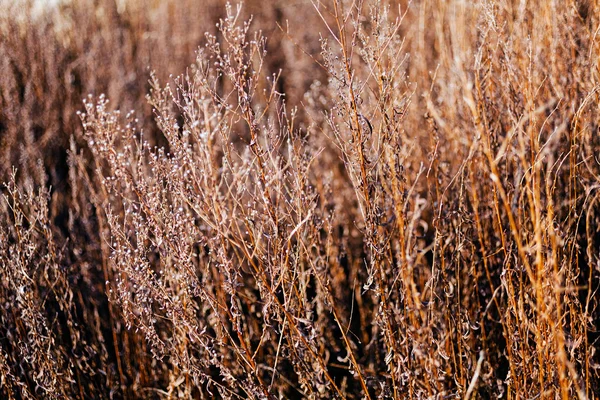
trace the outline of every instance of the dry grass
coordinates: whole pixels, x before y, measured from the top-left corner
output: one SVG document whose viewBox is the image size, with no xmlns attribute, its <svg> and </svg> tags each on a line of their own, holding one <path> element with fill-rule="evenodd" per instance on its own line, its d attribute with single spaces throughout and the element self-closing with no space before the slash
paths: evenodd
<svg viewBox="0 0 600 400">
<path fill-rule="evenodd" d="M 4 398 L 367 398 L 420 399 L 471 398 L 591 399 L 600 396 L 599 309 L 600 259 L 600 5 L 593 1 L 406 1 L 250 2 L 241 8 L 217 1 L 137 1 L 82 0 L 37 14 L 33 2 L 5 3 L 0 20 L 0 181 L 4 181 L 0 206 L 0 395 Z"/>
</svg>

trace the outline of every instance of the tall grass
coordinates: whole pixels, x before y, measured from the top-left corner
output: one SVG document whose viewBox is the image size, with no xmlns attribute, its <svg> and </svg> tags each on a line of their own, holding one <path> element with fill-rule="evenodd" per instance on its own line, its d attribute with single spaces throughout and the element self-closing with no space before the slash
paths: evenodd
<svg viewBox="0 0 600 400">
<path fill-rule="evenodd" d="M 600 392 L 598 341 L 600 264 L 599 5 L 592 1 L 552 1 L 536 4 L 514 1 L 354 1 L 249 3 L 243 7 L 219 2 L 87 0 L 67 3 L 34 16 L 34 2 L 5 6 L 0 23 L 0 175 L 4 183 L 0 205 L 0 393 L 7 398 L 464 398 L 596 398 Z"/>
</svg>

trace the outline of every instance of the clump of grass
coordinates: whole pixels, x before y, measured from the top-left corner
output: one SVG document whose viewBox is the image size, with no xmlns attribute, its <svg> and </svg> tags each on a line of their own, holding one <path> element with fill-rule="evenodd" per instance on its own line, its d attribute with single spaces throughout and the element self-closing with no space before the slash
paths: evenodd
<svg viewBox="0 0 600 400">
<path fill-rule="evenodd" d="M 597 342 L 600 227 L 599 198 L 598 45 L 595 40 L 598 10 L 592 3 L 531 5 L 496 2 L 413 4 L 332 0 L 290 8 L 276 4 L 255 20 L 238 7 L 222 4 L 197 52 L 195 61 L 181 75 L 167 78 L 169 69 L 184 70 L 193 40 L 176 24 L 183 46 L 165 41 L 147 86 L 140 60 L 106 66 L 90 63 L 81 83 L 49 92 L 33 65 L 46 65 L 35 56 L 14 50 L 25 39 L 41 46 L 47 39 L 9 25 L 1 49 L 10 55 L 0 87 L 5 105 L 13 92 L 21 100 L 0 115 L 3 158 L 21 169 L 7 173 L 0 229 L 1 294 L 0 377 L 5 397 L 258 398 L 486 398 L 491 397 L 594 398 L 599 390 Z M 140 3 L 112 8 L 66 6 L 58 16 L 107 27 L 99 53 L 128 43 L 121 53 L 133 61 L 147 45 L 141 24 L 147 14 L 128 13 Z M 62 167 L 34 156 L 45 146 L 30 125 L 34 120 L 65 154 Z M 87 56 L 72 45 L 75 30 L 67 24 L 49 34 L 74 58 Z M 76 124 L 74 98 L 110 83 L 107 94 L 86 96 Z M 312 22 L 290 30 L 283 17 Z M 166 6 L 171 16 L 193 4 Z M 70 128 L 68 136 L 50 128 L 58 125 Z M 161 44 L 162 30 L 155 28 L 153 37 Z M 54 182 L 64 185 L 64 191 L 49 186 Z M 66 103 L 65 120 L 57 116 Z M 166 54 L 182 54 L 174 62 Z M 21 62 L 32 56 L 31 68 Z M 134 109 L 124 116 L 117 109 Z"/>
</svg>

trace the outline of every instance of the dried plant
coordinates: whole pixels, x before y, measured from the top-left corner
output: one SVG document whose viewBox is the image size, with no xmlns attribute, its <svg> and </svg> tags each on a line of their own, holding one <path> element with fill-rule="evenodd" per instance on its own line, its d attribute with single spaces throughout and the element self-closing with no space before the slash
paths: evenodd
<svg viewBox="0 0 600 400">
<path fill-rule="evenodd" d="M 600 9 L 593 1 L 530 3 L 513 1 L 427 2 L 340 0 L 236 6 L 219 2 L 85 1 L 37 12 L 32 1 L 19 8 L 7 5 L 0 23 L 0 177 L 5 182 L 0 203 L 0 391 L 5 398 L 364 398 L 368 399 L 509 398 L 596 398 L 600 391 L 598 343 L 600 262 L 600 141 L 597 27 Z"/>
</svg>

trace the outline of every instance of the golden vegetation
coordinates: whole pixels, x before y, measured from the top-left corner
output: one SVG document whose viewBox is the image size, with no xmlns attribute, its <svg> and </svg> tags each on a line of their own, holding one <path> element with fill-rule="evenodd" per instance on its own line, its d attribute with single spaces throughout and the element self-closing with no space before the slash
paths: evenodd
<svg viewBox="0 0 600 400">
<path fill-rule="evenodd" d="M 140 1 L 80 0 L 39 12 L 32 2 L 4 3 L 0 19 L 0 181 L 4 182 L 0 204 L 0 388 L 2 398 L 362 398 L 423 399 L 460 398 L 595 398 L 600 391 L 598 342 L 600 263 L 600 5 L 593 1 L 404 1 L 250 2 L 243 7 L 197 0 Z"/>
</svg>

